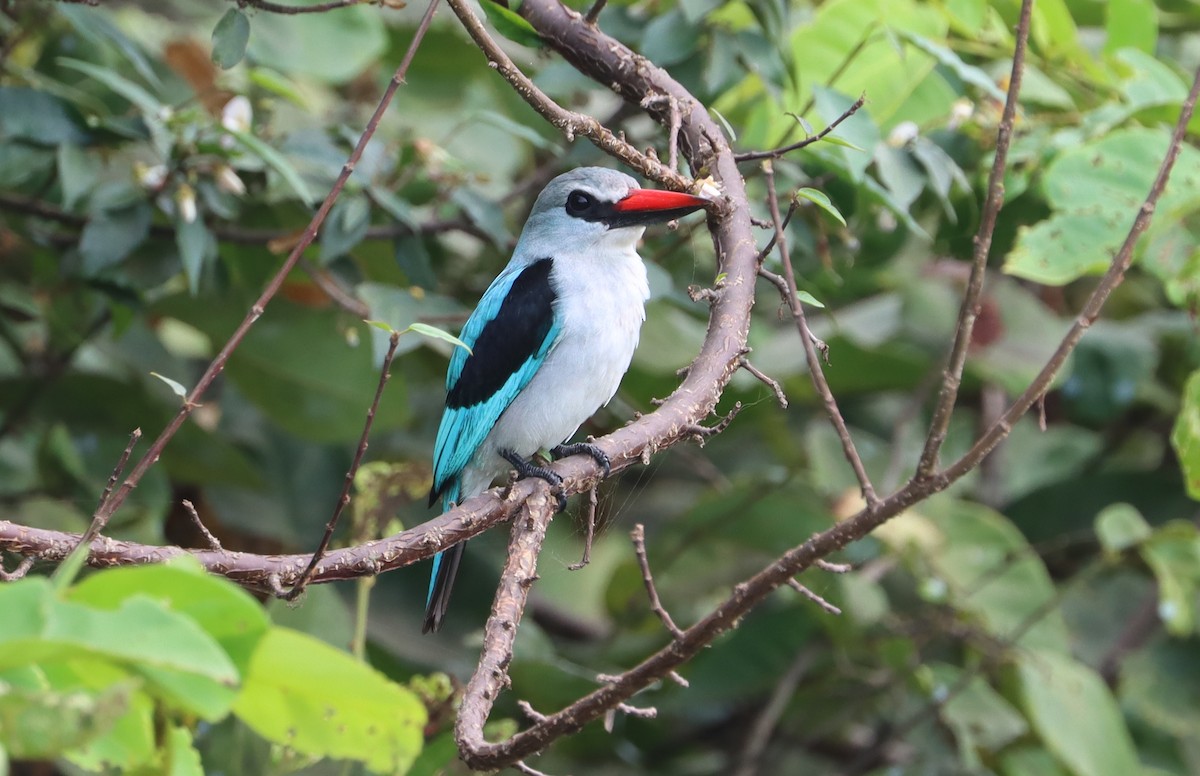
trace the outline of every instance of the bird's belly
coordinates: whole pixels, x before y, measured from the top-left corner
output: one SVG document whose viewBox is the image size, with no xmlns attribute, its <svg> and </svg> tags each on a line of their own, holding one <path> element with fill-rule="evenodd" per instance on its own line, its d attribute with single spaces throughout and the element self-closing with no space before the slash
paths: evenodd
<svg viewBox="0 0 1200 776">
<path fill-rule="evenodd" d="M 593 320 L 588 326 L 574 326 L 567 320 L 560 338 L 537 373 L 502 415 L 479 452 L 496 462 L 498 450 L 510 450 L 525 458 L 543 449 L 550 449 L 568 440 L 587 419 L 612 398 L 629 366 L 636 346 L 644 308 L 639 304 L 623 315 L 613 316 L 610 309 L 607 324 L 598 328 Z M 500 459 L 499 474 L 509 467 Z"/>
</svg>

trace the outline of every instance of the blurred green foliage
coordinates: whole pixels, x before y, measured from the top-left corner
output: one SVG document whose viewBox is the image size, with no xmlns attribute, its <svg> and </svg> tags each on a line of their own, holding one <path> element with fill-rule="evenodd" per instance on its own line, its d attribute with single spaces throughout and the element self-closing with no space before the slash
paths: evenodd
<svg viewBox="0 0 1200 776">
<path fill-rule="evenodd" d="M 843 552 L 853 573 L 806 572 L 803 583 L 843 610 L 833 617 L 786 588 L 682 670 L 691 687 L 663 685 L 636 699 L 659 710 L 657 720 L 621 716 L 557 743 L 535 765 L 551 773 L 738 773 L 763 708 L 779 710 L 758 773 L 1186 774 L 1200 772 L 1199 542 L 1193 499 L 1200 490 L 1200 366 L 1192 312 L 1200 296 L 1198 155 L 1186 146 L 1135 266 L 1046 399 L 1043 424 L 1026 417 L 980 470 Z M 0 2 L 0 496 L 5 520 L 81 532 L 133 427 L 154 436 L 178 406 L 170 381 L 189 388 L 279 265 L 338 173 L 412 35 L 421 8 L 360 7 L 302 16 L 177 1 L 110 6 Z M 863 94 L 867 104 L 826 139 L 774 163 L 781 190 L 800 192 L 788 235 L 803 292 L 826 308 L 810 317 L 831 351 L 827 375 L 877 487 L 889 492 L 915 468 L 930 394 L 953 331 L 1009 72 L 1018 2 L 891 0 L 613 2 L 600 26 L 669 70 L 725 123 L 737 149 L 767 149 L 821 130 Z M 337 498 L 376 380 L 388 334 L 363 320 L 455 330 L 504 261 L 533 195 L 558 170 L 605 161 L 584 141 L 568 145 L 511 92 L 444 12 L 314 246 L 231 360 L 225 374 L 107 530 L 119 539 L 204 546 L 178 501 L 188 497 L 228 549 L 275 553 L 312 549 Z M 449 675 L 462 682 L 472 666 L 506 538 L 499 530 L 472 543 L 445 632 L 418 636 L 425 568 L 380 577 L 373 589 L 312 589 L 300 607 L 260 606 L 233 586 L 180 567 L 102 571 L 62 590 L 37 577 L 0 587 L 0 761 L 51 758 L 70 768 L 186 773 L 455 772 Z M 649 609 L 626 533 L 642 521 L 662 599 L 680 625 L 690 624 L 764 563 L 858 508 L 855 482 L 809 383 L 801 347 L 772 287 L 763 283 L 751 333 L 752 361 L 782 383 L 793 405 L 785 412 L 751 375 L 737 374 L 719 409 L 746 406 L 729 428 L 702 448 L 678 446 L 604 487 L 592 565 L 572 573 L 583 530 L 564 517 L 553 525 L 494 734 L 513 730 L 518 698 L 549 712 L 638 661 L 668 638 Z M 1200 54 L 1200 10 L 1186 2 L 1039 0 L 988 285 L 944 461 L 964 452 L 999 398 L 1022 391 L 1052 351 L 1125 234 L 1156 170 Z M 361 540 L 421 522 L 449 342 L 406 335 L 376 422 L 354 519 L 338 540 Z M 718 272 L 702 228 L 692 222 L 646 239 L 654 295 L 638 355 L 617 399 L 584 430 L 600 435 L 669 393 L 704 336 L 706 307 L 689 301 L 686 286 L 713 284 Z M 543 53 L 518 14 L 483 0 L 491 22 L 545 91 L 663 151 L 663 135 L 610 93 Z M 746 164 L 757 217 L 768 218 L 755 165 Z M 371 593 L 365 645 L 356 638 Z M 375 671 L 343 653 L 353 644 Z"/>
</svg>

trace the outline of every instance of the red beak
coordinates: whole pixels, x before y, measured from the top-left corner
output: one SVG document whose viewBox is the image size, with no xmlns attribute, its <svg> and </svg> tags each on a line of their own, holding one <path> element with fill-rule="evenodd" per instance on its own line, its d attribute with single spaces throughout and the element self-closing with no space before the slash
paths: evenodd
<svg viewBox="0 0 1200 776">
<path fill-rule="evenodd" d="M 634 212 L 651 212 L 675 210 L 685 211 L 681 215 L 709 205 L 709 200 L 691 195 L 672 191 L 648 189 L 635 189 L 613 206 L 616 211 L 621 213 Z"/>
</svg>

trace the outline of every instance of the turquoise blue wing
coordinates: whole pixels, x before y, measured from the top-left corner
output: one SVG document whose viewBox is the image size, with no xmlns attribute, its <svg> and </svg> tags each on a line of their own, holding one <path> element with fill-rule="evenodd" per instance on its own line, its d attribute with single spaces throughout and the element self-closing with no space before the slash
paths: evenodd
<svg viewBox="0 0 1200 776">
<path fill-rule="evenodd" d="M 448 370 L 446 406 L 435 444 L 433 485 L 430 502 L 454 492 L 454 501 L 458 498 L 458 477 L 502 414 L 534 376 L 557 341 L 560 327 L 554 310 L 555 294 L 549 277 L 553 261 L 547 257 L 527 265 L 506 270 L 489 287 L 459 336 L 471 349 L 471 353 L 459 347 L 453 353 Z"/>
</svg>

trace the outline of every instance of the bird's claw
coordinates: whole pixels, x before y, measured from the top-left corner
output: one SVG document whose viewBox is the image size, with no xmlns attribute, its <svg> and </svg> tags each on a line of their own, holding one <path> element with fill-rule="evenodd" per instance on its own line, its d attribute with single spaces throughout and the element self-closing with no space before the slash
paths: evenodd
<svg viewBox="0 0 1200 776">
<path fill-rule="evenodd" d="M 556 460 L 578 454 L 586 454 L 595 460 L 602 470 L 602 477 L 607 477 L 611 471 L 611 461 L 608 455 L 595 444 L 584 442 L 583 443 L 563 444 L 555 447 L 550 451 Z"/>
<path fill-rule="evenodd" d="M 509 450 L 501 450 L 500 455 L 512 465 L 521 478 L 534 477 L 541 479 L 548 483 L 557 500 L 557 512 L 563 512 L 567 505 L 567 499 L 562 489 L 563 478 L 555 472 L 547 468 L 537 465 Z"/>
</svg>

